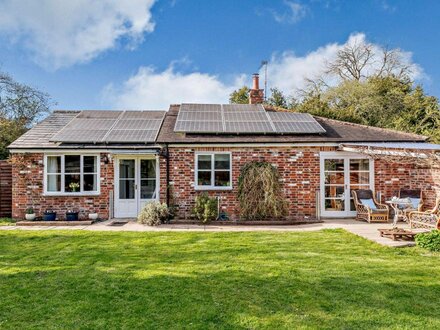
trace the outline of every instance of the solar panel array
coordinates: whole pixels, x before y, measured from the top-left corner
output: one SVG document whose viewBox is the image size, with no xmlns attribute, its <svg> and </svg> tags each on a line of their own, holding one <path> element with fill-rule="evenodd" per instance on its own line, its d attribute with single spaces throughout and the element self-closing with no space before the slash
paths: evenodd
<svg viewBox="0 0 440 330">
<path fill-rule="evenodd" d="M 165 115 L 165 111 L 94 111 L 88 110 L 80 113 L 72 120 L 65 127 L 52 137 L 51 141 L 55 142 L 78 143 L 143 143 L 154 142 L 161 126 Z"/>
<path fill-rule="evenodd" d="M 240 134 L 317 134 L 326 132 L 324 128 L 309 114 L 302 113 L 280 112 L 267 112 L 261 104 L 252 105 L 238 104 L 229 104 L 225 105 L 213 104 L 182 104 L 178 114 L 174 130 L 177 132 L 194 133 Z"/>
</svg>

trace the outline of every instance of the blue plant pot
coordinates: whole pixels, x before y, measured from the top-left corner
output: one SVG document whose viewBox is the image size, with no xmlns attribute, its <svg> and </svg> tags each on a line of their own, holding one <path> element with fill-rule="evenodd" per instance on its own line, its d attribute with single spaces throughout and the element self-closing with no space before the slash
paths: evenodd
<svg viewBox="0 0 440 330">
<path fill-rule="evenodd" d="M 69 221 L 78 221 L 78 212 L 66 212 L 66 220 Z"/>
<path fill-rule="evenodd" d="M 52 212 L 54 213 L 44 213 L 43 216 L 43 220 L 46 221 L 55 221 L 56 219 L 56 212 Z"/>
</svg>

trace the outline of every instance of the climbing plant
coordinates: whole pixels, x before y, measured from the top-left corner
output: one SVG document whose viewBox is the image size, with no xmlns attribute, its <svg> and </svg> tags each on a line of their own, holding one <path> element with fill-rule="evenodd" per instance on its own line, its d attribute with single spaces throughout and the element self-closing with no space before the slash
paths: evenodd
<svg viewBox="0 0 440 330">
<path fill-rule="evenodd" d="M 250 162 L 243 166 L 238 181 L 238 198 L 240 205 L 240 212 L 241 218 L 249 220 L 273 220 L 283 218 L 288 214 L 287 203 L 283 195 L 282 188 L 279 179 L 279 172 L 272 164 L 265 162 Z"/>
</svg>

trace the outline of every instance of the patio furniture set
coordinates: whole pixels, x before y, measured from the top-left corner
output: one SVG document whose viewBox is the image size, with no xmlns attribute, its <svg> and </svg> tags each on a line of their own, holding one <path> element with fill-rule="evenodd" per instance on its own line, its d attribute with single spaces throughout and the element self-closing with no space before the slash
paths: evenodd
<svg viewBox="0 0 440 330">
<path fill-rule="evenodd" d="M 399 191 L 399 195 L 385 202 L 385 204 L 378 201 L 371 190 L 356 190 L 352 191 L 355 206 L 357 213 L 357 219 L 361 220 L 365 220 L 370 223 L 373 222 L 389 222 L 390 208 L 393 210 L 393 228 L 396 229 L 398 220 L 402 220 L 409 223 L 411 229 L 419 228 L 429 230 L 440 229 L 440 198 L 437 198 L 434 209 L 428 210 L 424 210 L 424 203 L 422 191 L 419 189 L 403 189 Z M 400 234 L 406 234 L 402 232 Z"/>
</svg>

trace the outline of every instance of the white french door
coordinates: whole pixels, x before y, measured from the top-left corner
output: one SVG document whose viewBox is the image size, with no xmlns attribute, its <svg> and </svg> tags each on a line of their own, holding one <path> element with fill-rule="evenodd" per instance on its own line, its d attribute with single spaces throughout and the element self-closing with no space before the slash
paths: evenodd
<svg viewBox="0 0 440 330">
<path fill-rule="evenodd" d="M 158 200 L 159 196 L 159 178 L 158 161 L 156 157 L 134 156 L 118 156 L 115 161 L 115 170 L 114 217 L 120 218 L 136 217 L 145 204 L 152 201 Z"/>
<path fill-rule="evenodd" d="M 320 156 L 320 194 L 321 198 L 320 202 L 321 216 L 326 217 L 352 217 L 356 215 L 351 190 L 362 189 L 370 189 L 374 190 L 374 161 L 362 155 L 357 155 L 352 153 L 336 152 L 323 152 Z"/>
</svg>

